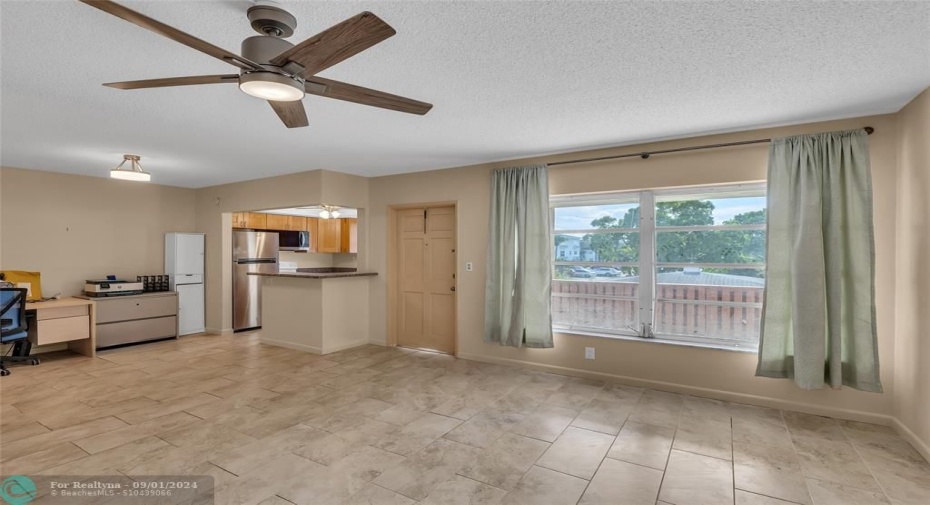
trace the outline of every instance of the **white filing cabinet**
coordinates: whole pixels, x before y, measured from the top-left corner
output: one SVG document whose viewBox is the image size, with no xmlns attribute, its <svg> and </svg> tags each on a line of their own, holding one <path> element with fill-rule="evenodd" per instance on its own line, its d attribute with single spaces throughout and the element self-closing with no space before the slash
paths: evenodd
<svg viewBox="0 0 930 505">
<path fill-rule="evenodd" d="M 93 298 L 96 308 L 96 344 L 97 348 L 152 340 L 178 336 L 178 294 L 173 292 L 157 292 L 148 294 L 99 298 Z"/>
</svg>

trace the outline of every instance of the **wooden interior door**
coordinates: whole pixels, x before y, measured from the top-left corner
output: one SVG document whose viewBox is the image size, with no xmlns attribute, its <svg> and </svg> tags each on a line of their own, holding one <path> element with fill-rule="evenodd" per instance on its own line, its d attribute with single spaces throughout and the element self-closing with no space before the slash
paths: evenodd
<svg viewBox="0 0 930 505">
<path fill-rule="evenodd" d="M 396 213 L 397 251 L 397 342 L 401 346 L 430 349 L 452 354 L 455 350 L 455 332 L 456 322 L 455 311 L 456 219 L 454 206 L 402 209 Z"/>
</svg>

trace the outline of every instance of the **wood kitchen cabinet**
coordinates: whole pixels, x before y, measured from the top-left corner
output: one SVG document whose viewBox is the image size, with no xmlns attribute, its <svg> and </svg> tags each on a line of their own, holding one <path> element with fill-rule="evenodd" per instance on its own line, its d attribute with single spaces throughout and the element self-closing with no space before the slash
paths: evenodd
<svg viewBox="0 0 930 505">
<path fill-rule="evenodd" d="M 233 227 L 250 229 L 308 231 L 310 236 L 310 252 L 321 253 L 357 253 L 358 247 L 357 243 L 358 223 L 356 218 L 328 219 L 247 212 L 235 212 L 233 216 Z"/>
<path fill-rule="evenodd" d="M 246 217 L 246 228 L 259 229 L 267 229 L 266 222 L 266 214 L 257 213 L 249 212 Z"/>
<path fill-rule="evenodd" d="M 287 230 L 298 231 L 307 231 L 307 218 L 299 216 L 287 216 Z"/>
<path fill-rule="evenodd" d="M 265 214 L 249 212 L 234 212 L 232 222 L 233 228 L 265 229 L 267 220 Z"/>
<path fill-rule="evenodd" d="M 318 252 L 323 253 L 338 253 L 342 252 L 342 224 L 341 220 L 335 219 L 319 219 L 318 222 Z"/>
<path fill-rule="evenodd" d="M 289 230 L 289 216 L 285 215 L 269 214 L 265 214 L 266 223 L 265 225 L 265 229 L 272 230 Z"/>
<path fill-rule="evenodd" d="M 318 218 L 306 218 L 306 231 L 308 231 L 310 236 L 310 252 L 314 253 L 319 252 L 319 233 Z"/>
<path fill-rule="evenodd" d="M 357 253 L 357 219 L 353 218 L 345 218 L 339 220 L 342 221 L 341 238 L 341 252 L 346 253 Z"/>
</svg>

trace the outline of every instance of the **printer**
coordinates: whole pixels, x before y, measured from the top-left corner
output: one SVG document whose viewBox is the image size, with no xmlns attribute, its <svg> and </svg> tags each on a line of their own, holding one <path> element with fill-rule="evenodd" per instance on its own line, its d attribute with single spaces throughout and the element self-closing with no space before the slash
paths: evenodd
<svg viewBox="0 0 930 505">
<path fill-rule="evenodd" d="M 140 294 L 144 293 L 144 286 L 142 282 L 132 282 L 124 280 L 114 279 L 106 279 L 102 280 L 85 280 L 84 294 L 89 297 L 105 297 L 120 296 Z"/>
</svg>

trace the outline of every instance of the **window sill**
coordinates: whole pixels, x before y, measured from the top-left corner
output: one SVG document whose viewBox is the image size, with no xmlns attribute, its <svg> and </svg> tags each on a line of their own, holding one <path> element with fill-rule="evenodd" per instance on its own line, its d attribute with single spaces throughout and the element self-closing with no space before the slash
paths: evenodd
<svg viewBox="0 0 930 505">
<path fill-rule="evenodd" d="M 691 342 L 680 340 L 659 337 L 651 338 L 645 338 L 636 336 L 602 333 L 584 330 L 559 328 L 554 326 L 552 329 L 554 333 L 602 338 L 613 340 L 620 340 L 636 342 L 678 346 L 726 351 L 747 354 L 758 354 L 758 348 L 737 347 L 720 344 L 716 344 L 701 342 Z"/>
</svg>

